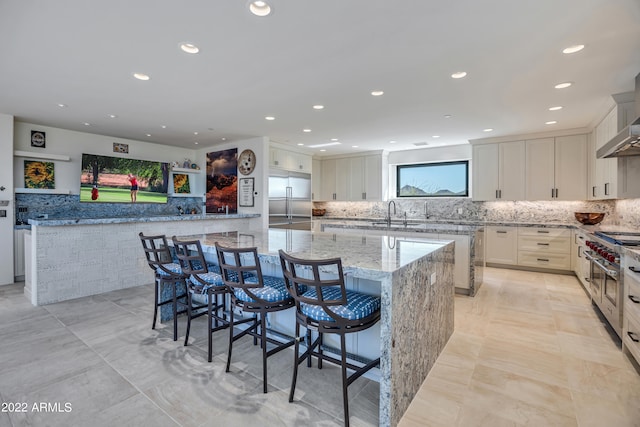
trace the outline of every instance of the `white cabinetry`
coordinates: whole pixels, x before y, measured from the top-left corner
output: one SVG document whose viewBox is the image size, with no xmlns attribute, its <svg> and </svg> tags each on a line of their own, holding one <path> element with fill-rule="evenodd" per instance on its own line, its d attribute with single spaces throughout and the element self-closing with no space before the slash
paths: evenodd
<svg viewBox="0 0 640 427">
<path fill-rule="evenodd" d="M 571 249 L 570 243 L 571 231 L 566 229 L 525 227 L 518 227 L 518 265 L 548 269 L 571 270 L 571 261 L 570 257 Z"/>
<path fill-rule="evenodd" d="M 517 235 L 518 228 L 506 226 L 505 227 L 495 226 L 488 226 L 486 229 L 486 262 L 509 265 L 516 265 L 518 260 Z"/>
<path fill-rule="evenodd" d="M 28 230 L 24 229 L 18 229 L 14 231 L 14 275 L 16 281 L 24 280 L 25 270 L 25 261 L 24 240 L 24 236 Z"/>
<path fill-rule="evenodd" d="M 327 159 L 321 160 L 322 182 L 320 188 L 320 200 L 358 201 L 365 200 L 382 200 L 382 155 L 367 155 L 361 156 Z"/>
<path fill-rule="evenodd" d="M 572 270 L 581 283 L 585 290 L 589 292 L 590 262 L 585 258 L 584 252 L 586 249 L 586 237 L 580 230 L 573 230 L 572 236 L 572 246 L 571 250 L 572 258 Z"/>
<path fill-rule="evenodd" d="M 586 200 L 587 164 L 587 135 L 573 135 L 553 138 L 546 138 L 526 140 L 526 200 Z"/>
<path fill-rule="evenodd" d="M 306 154 L 290 151 L 277 147 L 271 146 L 269 150 L 269 165 L 271 168 L 275 168 L 292 171 L 307 173 L 312 173 L 312 157 Z"/>
<path fill-rule="evenodd" d="M 505 143 L 474 145 L 472 157 L 472 182 L 473 200 L 478 201 L 501 200 L 525 200 L 525 141 L 514 141 Z"/>
<path fill-rule="evenodd" d="M 623 315 L 623 330 L 622 339 L 623 349 L 635 359 L 637 363 L 640 363 L 640 253 L 628 251 L 624 254 L 622 265 L 624 272 L 625 289 Z"/>
<path fill-rule="evenodd" d="M 322 164 L 320 160 L 314 159 L 312 161 L 312 200 L 321 200 L 322 182 Z"/>
</svg>

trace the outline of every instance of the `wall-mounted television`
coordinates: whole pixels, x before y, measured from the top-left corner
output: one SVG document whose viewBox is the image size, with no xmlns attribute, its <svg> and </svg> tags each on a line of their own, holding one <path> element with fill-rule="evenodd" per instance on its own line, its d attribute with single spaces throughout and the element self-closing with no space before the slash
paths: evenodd
<svg viewBox="0 0 640 427">
<path fill-rule="evenodd" d="M 90 154 L 83 154 L 80 181 L 80 202 L 99 203 L 167 203 L 167 194 L 169 182 L 169 163 Z"/>
</svg>

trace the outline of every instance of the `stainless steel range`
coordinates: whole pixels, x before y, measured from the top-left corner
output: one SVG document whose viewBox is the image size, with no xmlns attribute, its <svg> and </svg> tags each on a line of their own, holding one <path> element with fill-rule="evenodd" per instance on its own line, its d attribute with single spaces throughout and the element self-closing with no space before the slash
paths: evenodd
<svg viewBox="0 0 640 427">
<path fill-rule="evenodd" d="M 590 262 L 590 289 L 592 300 L 598 307 L 620 338 L 622 334 L 622 321 L 624 290 L 624 279 L 620 272 L 620 262 L 621 246 L 640 246 L 640 233 L 623 231 L 603 231 L 597 231 L 591 236 L 592 240 L 585 242 L 591 250 L 585 252 L 585 256 Z"/>
</svg>

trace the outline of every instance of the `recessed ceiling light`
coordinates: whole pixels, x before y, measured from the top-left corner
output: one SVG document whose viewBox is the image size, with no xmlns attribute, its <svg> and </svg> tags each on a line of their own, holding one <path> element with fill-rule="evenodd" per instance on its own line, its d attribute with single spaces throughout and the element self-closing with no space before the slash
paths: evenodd
<svg viewBox="0 0 640 427">
<path fill-rule="evenodd" d="M 194 144 L 197 145 L 200 143 L 196 141 L 195 142 L 194 140 Z"/>
<path fill-rule="evenodd" d="M 352 148 L 358 148 L 358 146 L 357 145 L 353 145 Z"/>
<path fill-rule="evenodd" d="M 67 106 L 67 105 L 62 103 L 58 103 L 57 106 L 61 108 L 66 108 Z"/>
<path fill-rule="evenodd" d="M 458 72 L 456 72 L 452 74 L 451 73 L 451 77 L 455 79 L 459 79 L 464 77 L 468 74 L 466 72 L 462 71 Z"/>
<path fill-rule="evenodd" d="M 88 126 L 90 126 L 90 123 L 86 122 L 84 122 L 83 125 Z"/>
<path fill-rule="evenodd" d="M 561 51 L 565 54 L 570 54 L 578 52 L 582 50 L 585 46 L 581 44 L 577 44 L 579 45 L 574 45 L 566 48 Z"/>
<path fill-rule="evenodd" d="M 249 3 L 249 9 L 251 13 L 257 16 L 262 17 L 268 16 L 272 11 L 271 6 L 264 1 L 253 1 Z"/>
<path fill-rule="evenodd" d="M 550 125 L 557 124 L 557 121 L 549 121 L 545 122 L 546 125 Z"/>
<path fill-rule="evenodd" d="M 339 140 L 338 138 L 331 138 L 331 141 L 335 142 Z"/>
<path fill-rule="evenodd" d="M 226 138 L 224 137 L 221 138 L 222 141 L 226 141 Z"/>
<path fill-rule="evenodd" d="M 482 130 L 485 132 L 490 132 L 494 130 L 493 128 L 486 128 Z"/>
<path fill-rule="evenodd" d="M 275 117 L 271 116 L 267 116 L 266 115 L 265 120 L 271 121 L 275 120 Z"/>
<path fill-rule="evenodd" d="M 551 107 L 550 106 L 549 111 L 555 111 L 560 110 L 564 107 L 560 106 L 553 106 L 555 107 Z"/>
<path fill-rule="evenodd" d="M 324 106 L 322 105 L 317 104 L 319 105 L 315 105 L 314 104 L 313 109 L 319 110 L 324 109 Z"/>
<path fill-rule="evenodd" d="M 378 90 L 374 91 L 372 91 L 371 94 L 373 96 L 380 96 L 384 94 L 384 91 Z"/>
<path fill-rule="evenodd" d="M 326 149 L 322 149 L 319 151 L 323 152 L 326 152 Z"/>
<path fill-rule="evenodd" d="M 162 129 L 166 129 L 168 127 L 166 125 L 162 125 L 161 127 Z"/>
<path fill-rule="evenodd" d="M 303 129 L 303 132 L 307 133 L 311 132 L 311 129 L 305 128 L 307 129 Z"/>
<path fill-rule="evenodd" d="M 296 145 L 300 146 L 304 146 L 304 144 L 303 143 L 299 143 Z"/>
<path fill-rule="evenodd" d="M 312 148 L 316 148 L 325 147 L 329 146 L 340 145 L 340 142 L 333 142 L 329 143 L 325 143 L 310 145 L 307 147 Z"/>
<path fill-rule="evenodd" d="M 136 79 L 144 81 L 146 81 L 150 80 L 150 78 L 147 74 L 141 73 L 134 73 L 133 75 Z"/>
<path fill-rule="evenodd" d="M 393 144 L 397 142 L 394 140 L 389 141 L 390 144 Z"/>
<path fill-rule="evenodd" d="M 440 135 L 433 135 L 432 138 L 440 138 Z"/>
<path fill-rule="evenodd" d="M 187 53 L 192 54 L 196 54 L 199 52 L 199 48 L 193 44 L 191 43 L 181 43 L 180 46 L 181 50 Z"/>
<path fill-rule="evenodd" d="M 151 137 L 151 134 L 149 133 L 144 134 L 148 137 Z"/>
<path fill-rule="evenodd" d="M 198 135 L 198 132 L 196 131 L 193 132 L 194 135 Z"/>
<path fill-rule="evenodd" d="M 452 117 L 453 116 L 449 114 L 445 114 L 447 115 L 444 115 L 444 118 L 448 119 Z"/>
<path fill-rule="evenodd" d="M 573 84 L 570 82 L 565 82 L 557 84 L 554 87 L 557 89 L 561 89 L 570 87 Z"/>
</svg>

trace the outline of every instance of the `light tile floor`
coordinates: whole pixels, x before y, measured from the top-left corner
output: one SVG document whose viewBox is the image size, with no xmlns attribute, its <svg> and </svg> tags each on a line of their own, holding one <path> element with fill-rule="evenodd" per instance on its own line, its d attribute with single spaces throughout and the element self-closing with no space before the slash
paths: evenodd
<svg viewBox="0 0 640 427">
<path fill-rule="evenodd" d="M 227 331 L 214 334 L 214 362 L 206 363 L 206 335 L 203 317 L 194 323 L 189 347 L 172 341 L 170 324 L 151 331 L 150 285 L 41 307 L 32 307 L 23 296 L 21 284 L 0 287 L 0 403 L 27 403 L 26 412 L 0 412 L 0 426 L 253 426 L 327 426 L 343 424 L 338 370 L 327 363 L 323 370 L 301 368 L 295 402 L 288 403 L 292 352 L 283 352 L 269 359 L 269 394 L 262 394 L 260 353 L 247 337 L 234 346 L 232 373 L 225 373 Z M 402 421 L 400 426 L 588 426 L 640 426 L 640 376 L 610 338 L 575 277 L 494 269 L 488 269 L 483 287 L 475 298 L 456 297 L 456 328 L 451 339 Z M 351 423 L 355 426 L 377 426 L 377 383 L 361 378 L 350 387 Z M 50 404 L 48 410 L 37 412 L 32 404 Z M 71 412 L 64 412 L 66 403 L 70 403 Z M 179 330 L 184 335 L 184 321 Z"/>
<path fill-rule="evenodd" d="M 487 269 L 483 286 L 474 298 L 456 297 L 455 331 L 400 423 L 400 427 L 433 426 L 492 426 L 550 426 L 613 427 L 640 426 L 640 376 L 609 334 L 591 305 L 590 300 L 575 277 L 569 276 L 501 269 Z"/>
</svg>

